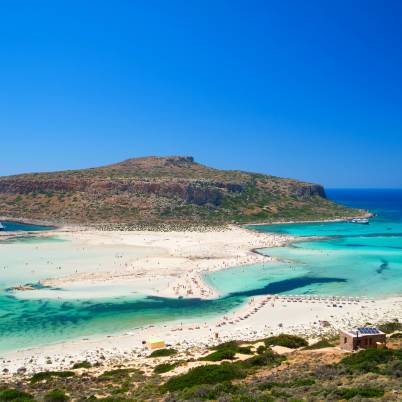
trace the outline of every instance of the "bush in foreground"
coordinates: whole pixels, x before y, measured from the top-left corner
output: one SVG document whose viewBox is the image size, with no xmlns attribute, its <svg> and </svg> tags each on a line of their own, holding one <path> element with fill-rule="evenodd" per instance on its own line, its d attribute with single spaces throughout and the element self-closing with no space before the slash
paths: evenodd
<svg viewBox="0 0 402 402">
<path fill-rule="evenodd" d="M 0 401 L 2 402 L 15 401 L 31 401 L 33 400 L 33 396 L 25 392 L 20 391 L 16 389 L 2 389 L 4 390 L 0 390 Z"/>
<path fill-rule="evenodd" d="M 92 367 L 91 363 L 87 361 L 81 361 L 83 362 L 78 362 L 73 365 L 72 368 L 73 369 L 82 369 L 80 368 L 88 369 Z"/>
<path fill-rule="evenodd" d="M 204 400 L 208 401 L 243 402 L 274 402 L 273 398 L 263 392 L 239 385 L 235 385 L 229 382 L 212 385 L 205 385 L 195 386 L 191 388 L 188 388 L 174 395 L 174 399 L 170 399 L 170 401 L 200 401 Z"/>
<path fill-rule="evenodd" d="M 174 369 L 178 365 L 175 363 L 171 364 L 167 363 L 161 363 L 163 364 L 159 364 L 154 367 L 154 371 L 156 374 L 160 374 L 168 372 Z"/>
<path fill-rule="evenodd" d="M 112 380 L 121 379 L 119 380 L 128 379 L 128 378 L 132 381 L 136 382 L 140 381 L 144 379 L 143 372 L 135 368 L 120 368 L 122 369 L 117 369 L 106 371 L 100 375 L 99 379 L 100 378 L 104 380 Z"/>
<path fill-rule="evenodd" d="M 45 402 L 65 402 L 69 400 L 68 396 L 62 391 L 58 390 L 54 390 L 47 393 L 46 393 L 44 398 Z"/>
<path fill-rule="evenodd" d="M 402 360 L 402 350 L 376 349 L 366 349 L 350 355 L 342 359 L 339 364 L 344 367 L 351 371 L 374 372 L 379 372 L 382 365 L 395 361 Z"/>
<path fill-rule="evenodd" d="M 401 323 L 397 321 L 391 321 L 393 322 L 389 322 L 381 324 L 378 327 L 378 329 L 385 333 L 389 334 L 392 333 L 396 331 L 402 331 L 402 323 Z"/>
<path fill-rule="evenodd" d="M 190 370 L 185 374 L 180 375 L 170 378 L 163 387 L 164 390 L 172 392 L 181 390 L 203 384 L 216 384 L 246 377 L 245 374 L 237 365 L 226 363 L 219 365 L 207 365 L 194 368 Z"/>
<path fill-rule="evenodd" d="M 304 347 L 308 346 L 308 342 L 303 338 L 298 336 L 286 334 L 279 334 L 281 335 L 270 337 L 265 339 L 264 342 L 266 346 L 272 346 L 270 345 L 281 346 L 291 348 L 297 348 Z"/>
<path fill-rule="evenodd" d="M 269 349 L 264 352 L 264 353 L 256 355 L 250 358 L 243 361 L 236 363 L 240 366 L 246 369 L 255 368 L 253 367 L 273 366 L 279 364 L 286 359 L 286 358 L 275 353 Z"/>
<path fill-rule="evenodd" d="M 204 357 L 200 358 L 200 360 L 207 361 L 214 361 L 231 360 L 235 359 L 235 354 L 237 353 L 233 350 L 229 349 L 221 349 L 223 350 L 218 350 Z"/>
<path fill-rule="evenodd" d="M 229 341 L 213 347 L 214 352 L 213 352 L 206 356 L 200 359 L 204 361 L 214 361 L 231 360 L 235 359 L 235 356 L 237 353 L 242 354 L 253 354 L 250 346 L 239 346 L 239 342 L 233 341 Z"/>
<path fill-rule="evenodd" d="M 150 358 L 159 357 L 166 357 L 171 356 L 177 354 L 177 352 L 175 349 L 171 349 L 166 348 L 162 349 L 159 349 L 152 352 L 149 356 Z"/>
<path fill-rule="evenodd" d="M 63 378 L 72 377 L 76 374 L 75 373 L 71 371 L 47 371 L 43 372 L 39 372 L 35 374 L 31 377 L 31 383 L 36 383 L 41 381 L 50 379 L 54 377 Z"/>
<path fill-rule="evenodd" d="M 211 348 L 213 350 L 232 350 L 236 353 L 245 354 L 253 354 L 253 353 L 250 346 L 240 346 L 241 343 L 238 341 L 229 341 L 218 345 Z"/>
<path fill-rule="evenodd" d="M 365 398 L 373 398 L 382 397 L 384 394 L 384 390 L 382 389 L 363 387 L 365 388 L 340 388 L 335 391 L 335 394 L 340 398 L 348 400 L 358 396 Z"/>
</svg>

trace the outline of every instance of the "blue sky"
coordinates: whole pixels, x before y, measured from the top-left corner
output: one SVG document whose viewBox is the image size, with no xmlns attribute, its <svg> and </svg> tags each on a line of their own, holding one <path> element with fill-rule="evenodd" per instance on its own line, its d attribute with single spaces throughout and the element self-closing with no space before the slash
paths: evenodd
<svg viewBox="0 0 402 402">
<path fill-rule="evenodd" d="M 402 1 L 342 1 L 235 1 L 152 1 L 4 1 L 0 0 L 0 130 L 1 142 L 0 175 L 31 171 L 42 171 L 95 166 L 143 155 L 191 155 L 202 163 L 221 168 L 250 170 L 322 183 L 329 187 L 402 187 Z"/>
</svg>

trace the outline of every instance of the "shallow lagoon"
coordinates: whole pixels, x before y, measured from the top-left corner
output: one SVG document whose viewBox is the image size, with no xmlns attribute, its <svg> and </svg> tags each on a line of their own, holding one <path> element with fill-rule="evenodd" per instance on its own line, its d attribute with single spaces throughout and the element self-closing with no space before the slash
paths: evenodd
<svg viewBox="0 0 402 402">
<path fill-rule="evenodd" d="M 223 314 L 240 305 L 253 295 L 278 293 L 327 295 L 331 294 L 362 295 L 377 297 L 402 293 L 402 192 L 378 192 L 370 193 L 349 191 L 329 195 L 352 206 L 368 208 L 379 213 L 370 225 L 339 223 L 267 226 L 253 228 L 257 230 L 287 233 L 299 236 L 330 237 L 324 240 L 297 242 L 284 247 L 260 250 L 277 258 L 278 262 L 229 269 L 205 275 L 205 279 L 223 294 L 218 300 L 186 300 L 149 297 L 138 294 L 112 296 L 114 292 L 104 291 L 105 298 L 97 295 L 85 299 L 79 297 L 68 300 L 47 299 L 35 300 L 16 298 L 6 291 L 6 287 L 23 282 L 32 282 L 52 273 L 60 265 L 67 269 L 83 258 L 78 249 L 74 253 L 71 249 L 74 245 L 61 243 L 56 239 L 37 240 L 30 238 L 22 240 L 26 251 L 21 253 L 21 244 L 3 243 L 0 247 L 0 253 L 2 273 L 0 277 L 0 350 L 10 350 L 46 344 L 80 337 L 117 332 L 154 323 L 170 321 L 201 320 Z M 85 256 L 91 261 L 95 270 L 97 261 L 108 258 L 107 250 Z M 41 242 L 51 242 L 50 252 L 45 255 L 41 252 Z"/>
<path fill-rule="evenodd" d="M 299 241 L 294 242 L 284 247 L 272 248 L 259 251 L 278 259 L 277 267 L 279 271 L 285 272 L 285 266 L 305 276 L 317 278 L 333 277 L 340 280 L 324 283 L 316 283 L 298 288 L 296 293 L 303 294 L 340 295 L 355 295 L 375 297 L 381 297 L 402 294 L 402 190 L 339 190 L 330 192 L 330 196 L 336 200 L 351 206 L 369 209 L 377 214 L 367 225 L 344 222 L 270 225 L 254 227 L 252 228 L 259 231 L 287 234 L 299 237 Z M 224 282 L 224 277 L 219 279 Z"/>
</svg>

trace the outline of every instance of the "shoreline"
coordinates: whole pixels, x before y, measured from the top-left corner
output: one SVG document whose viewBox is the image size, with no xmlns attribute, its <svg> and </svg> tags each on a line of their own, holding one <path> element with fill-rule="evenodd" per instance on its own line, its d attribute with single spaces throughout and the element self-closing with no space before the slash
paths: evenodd
<svg viewBox="0 0 402 402">
<path fill-rule="evenodd" d="M 158 231 L 159 225 L 149 225 L 147 229 L 144 229 L 144 226 L 148 226 L 141 223 L 136 224 L 122 223 L 110 223 L 88 224 L 65 223 L 43 220 L 32 219 L 21 217 L 0 216 L 0 221 L 6 221 L 29 225 L 46 226 L 54 228 L 49 230 L 67 229 L 68 228 L 76 230 L 120 231 L 126 231 L 118 229 L 121 225 L 126 226 L 138 225 L 143 229 L 135 229 L 131 231 Z M 331 219 L 323 219 L 295 221 L 279 221 L 269 222 L 231 223 L 221 224 L 217 226 L 211 225 L 205 225 L 201 223 L 197 224 L 183 225 L 179 225 L 172 231 L 180 229 L 183 231 L 191 231 L 195 228 L 198 230 L 203 229 L 207 231 L 225 230 L 226 228 L 235 226 L 236 227 L 243 228 L 246 226 L 264 226 L 288 224 L 298 224 L 321 223 L 344 222 L 354 219 L 361 218 L 371 218 L 375 216 L 375 214 L 365 210 L 363 215 L 350 216 Z M 111 229 L 108 230 L 100 229 L 102 225 L 106 227 L 110 225 Z M 115 225 L 117 229 L 113 229 L 113 225 Z"/>
<path fill-rule="evenodd" d="M 370 212 L 366 212 L 365 214 L 357 216 L 339 218 L 329 219 L 316 220 L 296 221 L 280 221 L 260 223 L 247 223 L 242 226 L 263 226 L 286 225 L 300 224 L 327 223 L 346 222 L 353 219 L 364 218 L 371 218 L 375 217 L 375 214 Z"/>
<path fill-rule="evenodd" d="M 402 318 L 402 295 L 369 300 L 362 298 L 341 297 L 275 296 L 266 295 L 249 298 L 244 304 L 226 314 L 201 319 L 187 318 L 179 325 L 180 319 L 147 325 L 110 334 L 99 334 L 47 345 L 0 352 L 0 371 L 6 369 L 11 377 L 23 366 L 30 373 L 39 371 L 71 368 L 71 361 L 87 360 L 94 362 L 101 360 L 108 367 L 129 362 L 145 364 L 148 353 L 140 342 L 153 337 L 163 337 L 168 343 L 181 350 L 201 348 L 230 340 L 252 340 L 284 332 L 299 334 L 312 338 L 338 330 L 342 327 Z M 170 289 L 152 295 L 167 297 L 199 297 L 205 299 L 213 299 L 219 296 L 218 292 L 203 281 L 202 275 L 206 272 L 239 267 L 264 261 L 270 261 L 270 257 L 259 252 L 259 249 L 282 246 L 298 239 L 293 236 L 260 232 L 232 225 L 229 229 L 213 232 L 156 232 L 152 231 L 132 232 L 107 232 L 66 227 L 51 231 L 34 233 L 40 236 L 55 235 L 81 241 L 88 247 L 95 246 L 104 247 L 123 246 L 131 249 L 140 246 L 151 248 L 157 244 L 167 246 L 167 252 L 158 255 L 159 263 L 171 260 L 167 272 L 178 279 L 177 283 L 169 285 Z M 73 282 L 94 282 L 94 286 L 105 281 L 105 276 L 96 276 L 51 278 L 49 284 L 68 284 L 69 280 Z M 155 278 L 155 259 L 145 255 L 141 268 L 144 274 Z M 112 276 L 111 280 L 121 279 L 126 282 L 127 276 Z M 152 291 L 142 284 L 145 293 L 151 295 Z M 44 297 L 41 290 L 32 290 L 40 297 Z M 198 278 L 201 282 L 194 285 L 193 278 Z M 329 327 L 323 327 L 323 321 L 329 322 Z M 132 284 L 139 284 L 134 275 Z M 44 356 L 50 357 L 50 364 Z M 191 294 L 186 293 L 191 287 Z"/>
<path fill-rule="evenodd" d="M 374 300 L 358 297 L 293 296 L 260 296 L 254 297 L 234 311 L 222 317 L 211 317 L 202 321 L 193 319 L 184 320 L 181 324 L 177 321 L 157 324 L 107 335 L 103 334 L 36 347 L 0 353 L 0 369 L 6 377 L 13 378 L 24 366 L 24 374 L 30 374 L 41 371 L 70 369 L 73 363 L 86 360 L 93 364 L 100 363 L 106 369 L 119 365 L 143 365 L 149 363 L 147 359 L 149 352 L 141 342 L 156 337 L 161 338 L 178 351 L 205 351 L 208 347 L 231 340 L 254 341 L 269 336 L 285 333 L 297 334 L 311 340 L 336 334 L 341 328 L 363 325 L 369 322 L 375 324 L 402 318 L 402 296 Z"/>
</svg>

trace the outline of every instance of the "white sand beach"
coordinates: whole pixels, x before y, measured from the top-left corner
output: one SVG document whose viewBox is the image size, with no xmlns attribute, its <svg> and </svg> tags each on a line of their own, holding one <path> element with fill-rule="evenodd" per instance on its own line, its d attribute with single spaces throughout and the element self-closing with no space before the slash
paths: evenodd
<svg viewBox="0 0 402 402">
<path fill-rule="evenodd" d="M 64 261 L 47 261 L 47 265 L 58 268 L 47 273 L 49 277 L 41 278 L 40 283 L 46 286 L 61 288 L 61 290 L 42 289 L 32 291 L 16 292 L 18 297 L 31 298 L 75 298 L 83 296 L 80 289 L 85 288 L 85 297 L 99 297 L 98 291 L 101 287 L 103 296 L 109 291 L 114 295 L 135 291 L 141 294 L 169 297 L 188 297 L 211 298 L 217 297 L 216 291 L 205 284 L 200 273 L 271 260 L 270 258 L 253 252 L 252 249 L 279 246 L 290 240 L 287 236 L 259 233 L 233 226 L 225 230 L 176 232 L 128 231 L 129 232 L 62 229 L 56 232 L 59 238 L 67 240 L 74 247 L 75 257 Z M 38 246 L 45 254 L 52 245 L 43 244 Z M 101 255 L 102 258 L 95 257 L 89 258 L 88 253 Z"/>
<path fill-rule="evenodd" d="M 70 368 L 74 362 L 87 360 L 93 363 L 100 362 L 104 368 L 120 365 L 136 365 L 143 368 L 149 364 L 147 358 L 149 351 L 144 347 L 143 342 L 155 337 L 164 339 L 166 343 L 181 351 L 186 351 L 190 354 L 202 354 L 209 346 L 230 340 L 254 340 L 281 333 L 297 334 L 312 339 L 328 334 L 335 335 L 339 329 L 355 327 L 369 323 L 387 322 L 396 319 L 402 320 L 402 296 L 381 300 L 372 300 L 361 298 L 338 298 L 295 296 L 260 296 L 253 298 L 243 307 L 224 317 L 196 322 L 176 323 L 168 325 L 150 325 L 144 328 L 125 332 L 121 334 L 86 338 L 48 346 L 5 353 L 0 356 L 0 369 L 4 376 L 11 376 L 19 371 L 25 374 L 47 370 L 61 370 Z"/>
<path fill-rule="evenodd" d="M 14 292 L 17 297 L 30 298 L 69 298 L 105 296 L 109 292 L 114 295 L 134 290 L 143 294 L 171 297 L 217 298 L 216 291 L 204 284 L 200 276 L 202 272 L 222 269 L 269 260 L 252 249 L 277 246 L 285 243 L 291 239 L 280 235 L 258 233 L 233 226 L 224 230 L 193 232 L 104 232 L 91 230 L 63 229 L 42 235 L 55 235 L 71 244 L 78 253 L 76 259 L 61 261 L 45 261 L 49 268 L 42 273 L 50 276 L 40 279 L 44 285 L 59 287 L 59 290 L 43 289 L 19 291 Z M 143 364 L 148 353 L 141 342 L 154 337 L 159 337 L 180 350 L 200 350 L 211 344 L 233 339 L 250 340 L 284 332 L 316 337 L 326 333 L 334 333 L 341 328 L 396 319 L 402 320 L 402 298 L 390 298 L 382 300 L 371 300 L 359 298 L 336 298 L 305 296 L 259 296 L 252 298 L 240 308 L 223 317 L 152 325 L 115 335 L 94 336 L 47 346 L 0 353 L 0 371 L 4 371 L 4 375 L 11 375 L 23 367 L 29 372 L 53 369 L 65 369 L 71 367 L 72 362 L 86 360 L 93 362 L 100 361 L 107 365 L 134 363 Z M 45 242 L 35 246 L 39 254 L 52 250 L 53 244 Z M 94 259 L 91 253 L 104 257 Z M 17 251 L 20 245 L 12 245 Z"/>
</svg>

